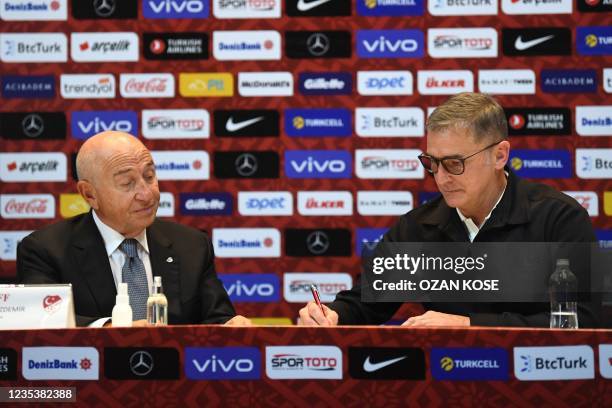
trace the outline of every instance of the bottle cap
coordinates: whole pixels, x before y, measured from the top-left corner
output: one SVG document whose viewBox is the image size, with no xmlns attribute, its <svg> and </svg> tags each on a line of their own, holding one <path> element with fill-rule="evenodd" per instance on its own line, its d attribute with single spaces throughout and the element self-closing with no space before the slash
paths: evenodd
<svg viewBox="0 0 612 408">
<path fill-rule="evenodd" d="M 126 283 L 120 282 L 119 285 L 118 295 L 128 295 L 128 284 Z"/>
<path fill-rule="evenodd" d="M 161 276 L 155 276 L 154 279 L 154 285 L 157 286 L 161 286 L 162 284 L 161 280 Z"/>
<path fill-rule="evenodd" d="M 557 259 L 557 266 L 569 266 L 569 260 L 567 259 Z"/>
</svg>

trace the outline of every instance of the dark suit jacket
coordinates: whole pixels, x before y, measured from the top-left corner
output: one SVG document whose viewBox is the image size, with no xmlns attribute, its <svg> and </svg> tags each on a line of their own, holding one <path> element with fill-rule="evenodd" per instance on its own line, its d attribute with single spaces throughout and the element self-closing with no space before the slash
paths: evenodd
<svg viewBox="0 0 612 408">
<path fill-rule="evenodd" d="M 21 283 L 35 284 L 72 283 L 73 289 L 77 326 L 86 326 L 98 318 L 110 316 L 115 303 L 116 289 L 111 268 L 102 238 L 90 212 L 49 226 L 33 233 L 21 241 L 17 253 L 17 276 Z M 198 230 L 167 221 L 156 220 L 146 231 L 153 276 L 161 276 L 164 293 L 168 299 L 168 321 L 172 324 L 224 323 L 236 314 L 225 290 L 215 271 L 213 246 L 205 233 Z"/>
</svg>

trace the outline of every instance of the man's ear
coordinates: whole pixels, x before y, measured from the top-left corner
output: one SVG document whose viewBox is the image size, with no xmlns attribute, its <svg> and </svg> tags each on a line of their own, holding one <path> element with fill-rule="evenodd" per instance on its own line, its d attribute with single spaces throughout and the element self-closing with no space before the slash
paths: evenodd
<svg viewBox="0 0 612 408">
<path fill-rule="evenodd" d="M 507 163 L 509 159 L 510 144 L 506 139 L 498 144 L 495 150 L 495 168 L 499 170 L 503 169 Z"/>
<path fill-rule="evenodd" d="M 77 182 L 77 190 L 82 197 L 87 201 L 91 208 L 98 210 L 99 207 L 98 202 L 97 192 L 93 185 L 87 181 L 81 180 Z"/>
</svg>

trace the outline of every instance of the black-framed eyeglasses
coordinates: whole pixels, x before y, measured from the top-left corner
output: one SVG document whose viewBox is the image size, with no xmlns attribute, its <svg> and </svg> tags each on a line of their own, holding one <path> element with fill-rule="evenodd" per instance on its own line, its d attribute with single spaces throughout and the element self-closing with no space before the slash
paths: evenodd
<svg viewBox="0 0 612 408">
<path fill-rule="evenodd" d="M 424 154 L 419 155 L 418 157 L 423 166 L 429 173 L 436 174 L 440 163 L 449 174 L 456 175 L 460 175 L 464 173 L 465 169 L 465 161 L 470 158 L 502 142 L 504 140 L 500 140 L 487 146 L 480 150 L 470 155 L 463 157 L 449 157 L 437 158 L 430 155 Z"/>
</svg>

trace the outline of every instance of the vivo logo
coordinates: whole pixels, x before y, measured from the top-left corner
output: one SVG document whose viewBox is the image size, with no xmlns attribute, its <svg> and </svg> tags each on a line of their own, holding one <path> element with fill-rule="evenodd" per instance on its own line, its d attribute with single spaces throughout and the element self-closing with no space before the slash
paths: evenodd
<svg viewBox="0 0 612 408">
<path fill-rule="evenodd" d="M 258 348 L 254 347 L 246 347 L 188 348 L 185 348 L 185 369 L 187 378 L 197 380 L 201 379 L 212 380 L 234 380 L 257 379 L 261 378 L 261 354 Z"/>
<path fill-rule="evenodd" d="M 143 15 L 147 18 L 157 19 L 174 18 L 207 18 L 209 14 L 208 6 L 208 2 L 201 0 L 151 0 L 143 2 Z"/>
<path fill-rule="evenodd" d="M 82 140 L 86 139 L 98 133 L 111 130 L 120 131 L 136 135 L 138 134 L 137 124 L 138 122 L 137 113 L 132 111 L 76 111 L 72 113 L 71 128 L 73 137 Z"/>
<path fill-rule="evenodd" d="M 424 37 L 422 32 L 418 30 L 359 30 L 357 33 L 358 55 L 362 58 L 384 58 L 389 57 L 393 58 L 404 57 L 411 57 L 418 58 L 423 56 L 423 47 Z"/>
<path fill-rule="evenodd" d="M 285 170 L 289 178 L 349 178 L 351 171 L 351 158 L 348 152 L 344 151 L 285 151 Z"/>
<path fill-rule="evenodd" d="M 280 300 L 280 282 L 279 277 L 275 274 L 255 273 L 257 274 L 218 274 L 232 302 L 276 302 Z"/>
</svg>

